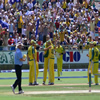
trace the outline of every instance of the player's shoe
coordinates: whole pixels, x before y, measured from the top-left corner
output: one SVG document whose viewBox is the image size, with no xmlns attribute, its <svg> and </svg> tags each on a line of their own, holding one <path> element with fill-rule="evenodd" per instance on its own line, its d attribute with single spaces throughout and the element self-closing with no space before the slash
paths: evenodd
<svg viewBox="0 0 100 100">
<path fill-rule="evenodd" d="M 54 85 L 54 83 L 50 83 L 47 85 Z"/>
<path fill-rule="evenodd" d="M 25 92 L 21 90 L 21 92 L 20 90 L 18 94 L 23 94 Z"/>
<path fill-rule="evenodd" d="M 97 82 L 95 85 L 99 85 Z"/>
<path fill-rule="evenodd" d="M 57 79 L 60 80 L 60 78 Z"/>
<path fill-rule="evenodd" d="M 39 85 L 38 82 L 35 81 L 33 84 L 34 85 Z"/>
<path fill-rule="evenodd" d="M 12 91 L 15 95 L 15 91 L 13 85 L 11 85 Z"/>
<path fill-rule="evenodd" d="M 44 80 L 42 84 L 45 85 L 45 84 Z"/>
<path fill-rule="evenodd" d="M 33 83 L 29 83 L 29 86 L 33 85 Z"/>
</svg>

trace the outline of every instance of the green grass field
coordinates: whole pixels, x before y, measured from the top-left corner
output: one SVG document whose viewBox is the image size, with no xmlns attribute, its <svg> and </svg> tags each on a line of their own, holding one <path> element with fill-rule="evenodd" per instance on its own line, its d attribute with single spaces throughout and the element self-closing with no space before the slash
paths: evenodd
<svg viewBox="0 0 100 100">
<path fill-rule="evenodd" d="M 6 79 L 4 80 L 0 80 L 0 100 L 85 100 L 83 99 L 88 100 L 99 100 L 100 96 L 100 94 L 98 93 L 73 93 L 57 94 L 28 94 L 14 95 L 11 90 L 10 85 L 14 83 L 15 79 Z M 74 91 L 83 90 L 88 90 L 89 88 L 88 84 L 87 83 L 87 78 L 61 78 L 61 79 L 59 82 L 56 78 L 55 81 L 55 85 L 51 86 L 45 85 L 44 87 L 42 84 L 43 79 L 38 79 L 38 81 L 40 85 L 38 86 L 28 86 L 28 79 L 23 79 L 22 82 L 22 87 L 25 93 L 32 92 L 43 91 L 41 92 L 46 91 L 69 91 L 76 90 Z M 87 76 L 87 72 L 63 72 L 63 73 L 62 77 L 69 76 Z M 7 78 L 16 77 L 15 74 L 16 73 L 0 73 L 0 78 Z M 93 83 L 92 85 L 92 90 L 100 90 L 100 86 L 95 86 Z M 24 73 L 23 72 L 22 77 L 28 77 L 28 74 L 30 73 Z M 42 77 L 43 76 L 43 72 L 40 72 L 39 75 L 39 77 Z M 55 76 L 57 76 L 57 72 L 55 72 Z M 48 84 L 48 80 L 47 78 L 46 84 Z M 16 87 L 16 92 L 18 92 L 18 90 Z M 94 79 L 92 79 L 93 81 L 94 83 Z M 100 83 L 100 78 L 99 81 Z"/>
</svg>

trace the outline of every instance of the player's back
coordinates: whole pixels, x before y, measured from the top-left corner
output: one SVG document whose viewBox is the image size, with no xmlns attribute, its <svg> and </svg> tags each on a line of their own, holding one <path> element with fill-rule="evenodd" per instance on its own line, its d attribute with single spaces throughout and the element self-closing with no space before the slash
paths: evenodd
<svg viewBox="0 0 100 100">
<path fill-rule="evenodd" d="M 98 62 L 99 60 L 99 49 L 96 47 L 92 48 L 94 49 L 94 56 L 93 60 L 94 62 Z"/>
<path fill-rule="evenodd" d="M 31 45 L 28 49 L 28 53 L 27 53 L 30 60 L 33 60 L 34 58 L 33 59 L 34 47 L 32 46 Z"/>
</svg>

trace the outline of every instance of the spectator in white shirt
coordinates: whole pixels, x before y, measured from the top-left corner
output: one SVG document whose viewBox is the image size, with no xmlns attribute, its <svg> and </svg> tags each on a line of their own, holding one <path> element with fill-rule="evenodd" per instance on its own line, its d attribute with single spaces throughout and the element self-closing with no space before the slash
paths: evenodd
<svg viewBox="0 0 100 100">
<path fill-rule="evenodd" d="M 0 9 L 3 9 L 3 4 L 1 0 L 0 1 Z"/>
<path fill-rule="evenodd" d="M 73 46 L 74 45 L 76 41 L 75 40 L 72 34 L 71 36 L 70 42 Z"/>
<path fill-rule="evenodd" d="M 38 0 L 37 2 L 34 6 L 36 7 L 34 8 L 39 8 L 40 10 L 40 4 Z"/>
<path fill-rule="evenodd" d="M 52 9 L 52 6 L 50 1 L 48 4 L 49 9 Z"/>
<path fill-rule="evenodd" d="M 73 4 L 72 0 L 70 0 L 70 2 L 68 4 L 69 9 L 71 9 L 72 8 L 74 4 Z"/>
<path fill-rule="evenodd" d="M 23 25 L 22 30 L 22 37 L 25 37 L 26 35 L 26 30 L 25 25 Z"/>
<path fill-rule="evenodd" d="M 27 5 L 30 11 L 31 9 L 32 11 L 33 6 L 33 2 L 32 4 L 31 0 L 30 1 Z"/>
<path fill-rule="evenodd" d="M 56 5 L 56 6 L 60 8 L 61 6 L 61 2 L 60 4 L 59 0 L 57 0 Z"/>
</svg>

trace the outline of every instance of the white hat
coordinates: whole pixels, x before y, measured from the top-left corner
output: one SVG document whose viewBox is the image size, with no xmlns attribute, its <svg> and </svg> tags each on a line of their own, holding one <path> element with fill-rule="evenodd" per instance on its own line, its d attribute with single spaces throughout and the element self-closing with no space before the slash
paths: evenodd
<svg viewBox="0 0 100 100">
<path fill-rule="evenodd" d="M 24 45 L 20 42 L 18 42 L 16 46 L 16 48 L 21 45 L 22 46 Z"/>
</svg>

